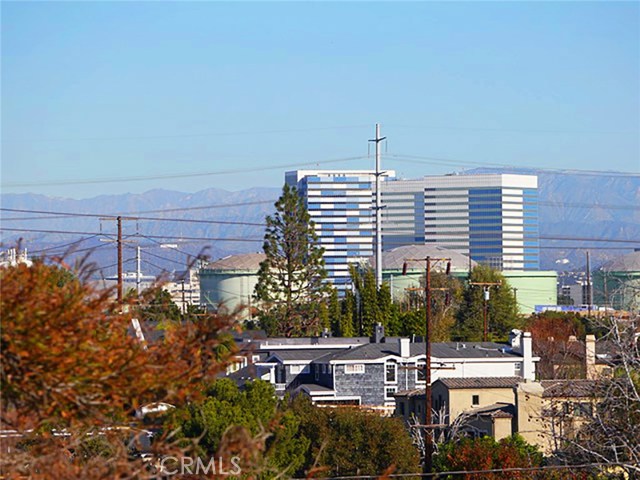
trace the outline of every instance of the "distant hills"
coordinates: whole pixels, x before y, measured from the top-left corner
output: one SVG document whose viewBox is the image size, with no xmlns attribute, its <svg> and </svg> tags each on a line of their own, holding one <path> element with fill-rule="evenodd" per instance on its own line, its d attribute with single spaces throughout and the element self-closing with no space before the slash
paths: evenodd
<svg viewBox="0 0 640 480">
<path fill-rule="evenodd" d="M 594 266 L 613 257 L 640 247 L 640 177 L 632 176 L 539 172 L 540 237 L 570 237 L 572 240 L 541 239 L 541 268 L 574 271 L 585 268 L 584 247 L 591 247 L 592 262 Z M 265 216 L 273 212 L 273 204 L 281 190 L 277 188 L 255 188 L 234 192 L 212 187 L 194 194 L 157 189 L 140 194 L 106 195 L 80 200 L 32 194 L 1 194 L 2 208 L 107 215 L 126 214 L 146 217 L 263 224 Z M 162 269 L 183 270 L 189 258 L 184 254 L 197 255 L 205 245 L 211 246 L 206 252 L 212 260 L 230 254 L 260 251 L 264 230 L 261 225 L 249 225 L 140 220 L 123 222 L 124 234 L 129 242 L 139 242 L 143 247 L 143 273 L 157 274 Z M 12 246 L 20 237 L 32 253 L 59 254 L 66 250 L 62 246 L 82 238 L 87 238 L 75 246 L 78 251 L 70 260 L 91 252 L 91 260 L 104 267 L 107 275 L 115 273 L 115 244 L 99 241 L 115 237 L 93 236 L 100 232 L 113 235 L 116 230 L 114 221 L 90 217 L 50 217 L 46 215 L 2 211 L 2 227 L 52 231 L 47 233 L 3 231 L 2 241 L 4 248 Z M 134 270 L 135 243 L 127 243 L 124 256 L 127 270 Z M 464 172 L 464 174 L 496 172 L 513 173 L 533 173 L 525 169 L 483 169 Z M 587 239 L 614 240 L 634 240 L 634 244 L 595 241 Z M 54 231 L 71 231 L 80 233 L 68 235 Z M 153 236 L 173 237 L 162 240 Z M 203 241 L 199 238 L 216 239 L 212 241 Z"/>
</svg>

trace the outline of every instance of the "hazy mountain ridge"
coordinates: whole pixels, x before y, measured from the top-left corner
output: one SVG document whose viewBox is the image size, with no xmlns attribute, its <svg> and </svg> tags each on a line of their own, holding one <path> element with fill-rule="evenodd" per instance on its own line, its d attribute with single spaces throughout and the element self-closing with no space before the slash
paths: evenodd
<svg viewBox="0 0 640 480">
<path fill-rule="evenodd" d="M 640 180 L 638 176 L 587 175 L 545 172 L 538 174 L 540 226 L 540 236 L 571 237 L 571 241 L 541 240 L 541 265 L 542 269 L 581 269 L 584 265 L 584 247 L 619 248 L 620 243 L 579 240 L 583 238 L 636 240 L 635 246 L 640 247 Z M 193 193 L 156 189 L 140 194 L 105 195 L 79 200 L 32 194 L 1 194 L 2 208 L 113 215 L 119 214 L 184 219 L 229 221 L 263 224 L 265 217 L 274 211 L 273 205 L 281 189 L 257 187 L 235 192 L 212 188 Z M 122 222 L 124 235 L 137 242 L 135 234 L 174 237 L 174 239 L 141 239 L 145 272 L 158 273 L 159 267 L 180 270 L 188 258 L 181 253 L 165 248 L 161 249 L 159 243 L 178 244 L 181 251 L 197 255 L 205 243 L 212 245 L 206 253 L 213 259 L 227 255 L 261 250 L 263 226 L 139 220 Z M 40 219 L 44 215 L 15 212 L 2 212 L 3 227 L 84 232 L 74 236 L 55 233 L 4 232 L 3 245 L 9 246 L 22 236 L 31 251 L 67 243 L 92 233 L 116 233 L 115 221 L 89 217 L 71 217 Z M 98 247 L 91 258 L 101 265 L 112 265 L 115 260 L 114 244 L 104 244 L 96 238 L 80 243 L 78 248 Z M 594 266 L 631 249 L 632 243 L 619 250 L 591 249 Z M 463 174 L 493 172 L 518 173 L 534 173 L 529 169 L 481 169 L 470 170 Z M 127 244 L 125 259 L 131 259 L 135 253 L 132 244 Z M 221 239 L 208 242 L 188 240 L 182 237 Z M 40 217 L 36 220 L 10 220 L 10 218 Z M 217 208 L 193 208 L 225 204 L 230 206 Z M 555 262 L 564 258 L 570 260 L 566 265 Z M 147 211 L 180 209 L 188 210 L 160 212 Z M 127 270 L 136 266 L 129 261 Z M 557 246 L 567 247 L 562 249 L 548 248 Z"/>
</svg>

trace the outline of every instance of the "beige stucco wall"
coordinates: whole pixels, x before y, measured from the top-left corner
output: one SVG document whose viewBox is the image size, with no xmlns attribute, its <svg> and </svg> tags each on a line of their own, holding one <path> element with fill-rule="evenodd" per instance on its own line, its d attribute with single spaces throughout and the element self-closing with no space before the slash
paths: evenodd
<svg viewBox="0 0 640 480">
<path fill-rule="evenodd" d="M 504 438 L 508 437 L 512 435 L 512 418 L 494 418 L 494 428 L 493 435 L 495 440 L 498 441 Z"/>
<path fill-rule="evenodd" d="M 465 411 L 475 408 L 482 407 L 497 403 L 514 403 L 515 401 L 513 388 L 493 388 L 489 389 L 453 389 L 449 391 L 449 414 L 452 421 Z M 479 395 L 479 402 L 476 406 L 472 404 L 472 395 Z"/>
</svg>

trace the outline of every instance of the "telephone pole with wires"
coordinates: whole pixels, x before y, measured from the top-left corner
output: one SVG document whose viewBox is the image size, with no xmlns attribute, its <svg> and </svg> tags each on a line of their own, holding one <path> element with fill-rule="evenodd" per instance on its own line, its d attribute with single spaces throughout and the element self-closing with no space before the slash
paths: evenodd
<svg viewBox="0 0 640 480">
<path fill-rule="evenodd" d="M 387 138 L 380 136 L 380 124 L 375 124 L 375 138 L 368 141 L 375 142 L 375 219 L 375 268 L 376 284 L 378 289 L 382 284 L 382 230 L 381 219 L 382 207 L 381 203 L 380 178 L 383 173 L 380 169 L 381 154 L 380 147 L 380 143 Z"/>
<path fill-rule="evenodd" d="M 486 342 L 488 341 L 488 302 L 490 298 L 490 287 L 495 286 L 499 286 L 503 284 L 500 282 L 469 282 L 469 285 L 474 286 L 483 286 L 483 326 L 484 324 L 483 333 L 483 341 Z"/>
<path fill-rule="evenodd" d="M 99 220 L 111 221 L 115 220 L 117 224 L 117 237 L 115 241 L 117 245 L 117 301 L 120 306 L 123 302 L 123 243 L 125 243 L 122 237 L 122 220 L 138 220 L 134 218 L 119 216 L 115 216 L 113 217 L 100 217 Z M 103 240 L 101 241 L 114 242 L 113 240 Z"/>
<path fill-rule="evenodd" d="M 432 301 L 431 296 L 432 289 L 431 284 L 431 272 L 432 266 L 440 262 L 446 262 L 446 275 L 449 275 L 451 270 L 451 258 L 439 258 L 427 256 L 426 258 L 420 258 L 416 259 L 410 258 L 404 260 L 402 274 L 406 276 L 409 262 L 425 262 L 425 368 L 425 420 L 422 426 L 424 430 L 425 447 L 424 474 L 430 474 L 433 468 L 433 429 L 437 428 L 437 425 L 433 425 L 432 415 L 431 384 L 431 305 Z"/>
</svg>

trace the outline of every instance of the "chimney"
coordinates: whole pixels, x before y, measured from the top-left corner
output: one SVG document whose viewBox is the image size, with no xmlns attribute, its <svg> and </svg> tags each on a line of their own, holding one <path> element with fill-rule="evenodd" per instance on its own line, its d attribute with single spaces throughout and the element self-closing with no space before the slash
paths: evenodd
<svg viewBox="0 0 640 480">
<path fill-rule="evenodd" d="M 521 353 L 521 343 L 522 331 L 517 329 L 512 329 L 509 335 L 509 342 L 513 351 L 517 353 Z"/>
<path fill-rule="evenodd" d="M 522 375 L 525 380 L 535 380 L 535 364 L 533 360 L 532 345 L 532 339 L 531 332 L 523 332 L 521 339 L 521 353 L 523 357 L 523 364 Z"/>
<path fill-rule="evenodd" d="M 595 335 L 591 334 L 586 336 L 585 341 L 585 371 L 587 379 L 596 379 L 596 342 Z"/>
<path fill-rule="evenodd" d="M 385 336 L 384 327 L 382 324 L 378 323 L 374 326 L 373 342 L 376 343 L 382 343 L 383 340 Z"/>
<path fill-rule="evenodd" d="M 410 339 L 408 338 L 400 338 L 398 339 L 399 347 L 399 355 L 404 359 L 410 357 Z"/>
</svg>

